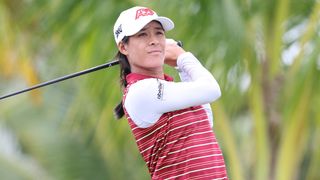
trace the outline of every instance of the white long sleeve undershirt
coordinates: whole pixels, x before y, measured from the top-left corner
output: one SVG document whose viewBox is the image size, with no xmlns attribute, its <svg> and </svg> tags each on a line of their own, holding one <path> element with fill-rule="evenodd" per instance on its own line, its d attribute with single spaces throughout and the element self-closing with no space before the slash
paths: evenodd
<svg viewBox="0 0 320 180">
<path fill-rule="evenodd" d="M 178 110 L 194 106 L 202 105 L 206 111 L 209 118 L 210 125 L 212 126 L 212 111 L 209 103 L 214 101 L 221 96 L 220 88 L 217 82 L 210 72 L 206 70 L 192 53 L 188 52 L 180 55 L 177 61 L 177 68 L 182 82 L 171 82 L 155 78 L 149 78 L 141 80 L 131 85 L 128 91 L 124 104 L 127 111 L 134 123 L 141 128 L 146 128 L 151 126 L 157 122 L 161 115 L 167 112 Z"/>
</svg>

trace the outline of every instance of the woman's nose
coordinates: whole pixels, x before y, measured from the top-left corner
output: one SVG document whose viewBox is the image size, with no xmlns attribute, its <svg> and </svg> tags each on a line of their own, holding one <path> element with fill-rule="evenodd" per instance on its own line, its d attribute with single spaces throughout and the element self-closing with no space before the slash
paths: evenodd
<svg viewBox="0 0 320 180">
<path fill-rule="evenodd" d="M 159 44 L 159 41 L 157 37 L 158 36 L 152 35 L 151 34 L 149 44 L 151 45 L 155 45 Z"/>
</svg>

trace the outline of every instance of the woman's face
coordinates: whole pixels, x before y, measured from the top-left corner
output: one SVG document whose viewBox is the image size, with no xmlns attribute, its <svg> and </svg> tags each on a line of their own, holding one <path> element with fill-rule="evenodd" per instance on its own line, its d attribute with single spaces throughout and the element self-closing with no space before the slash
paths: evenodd
<svg viewBox="0 0 320 180">
<path fill-rule="evenodd" d="M 121 53 L 127 56 L 129 62 L 131 67 L 131 72 L 133 72 L 148 75 L 155 75 L 163 72 L 163 67 L 165 55 L 165 48 L 166 40 L 165 33 L 160 23 L 156 21 L 153 21 L 149 23 L 137 33 L 129 38 L 128 44 L 120 43 L 118 47 Z"/>
</svg>

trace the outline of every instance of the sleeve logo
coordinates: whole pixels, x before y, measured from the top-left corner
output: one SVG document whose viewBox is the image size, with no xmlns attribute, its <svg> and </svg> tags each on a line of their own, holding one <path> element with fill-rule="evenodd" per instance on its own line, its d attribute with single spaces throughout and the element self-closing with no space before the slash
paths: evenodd
<svg viewBox="0 0 320 180">
<path fill-rule="evenodd" d="M 163 83 L 160 83 L 162 82 L 158 80 L 160 79 L 157 79 L 158 83 L 158 88 L 157 99 L 162 100 L 163 100 L 163 93 L 164 87 Z"/>
</svg>

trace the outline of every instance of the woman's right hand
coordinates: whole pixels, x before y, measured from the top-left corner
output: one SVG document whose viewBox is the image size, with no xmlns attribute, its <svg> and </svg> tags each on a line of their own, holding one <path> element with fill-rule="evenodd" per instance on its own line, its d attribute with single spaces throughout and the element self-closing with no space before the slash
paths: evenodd
<svg viewBox="0 0 320 180">
<path fill-rule="evenodd" d="M 165 58 L 164 63 L 170 66 L 175 67 L 177 66 L 177 59 L 181 54 L 185 53 L 185 50 L 177 44 L 177 42 L 172 39 L 166 39 L 166 43 Z"/>
</svg>

